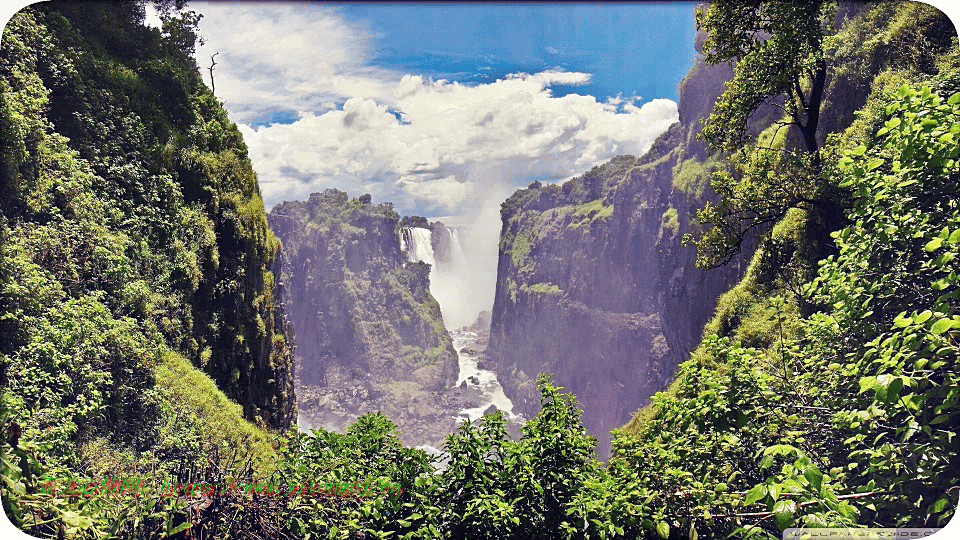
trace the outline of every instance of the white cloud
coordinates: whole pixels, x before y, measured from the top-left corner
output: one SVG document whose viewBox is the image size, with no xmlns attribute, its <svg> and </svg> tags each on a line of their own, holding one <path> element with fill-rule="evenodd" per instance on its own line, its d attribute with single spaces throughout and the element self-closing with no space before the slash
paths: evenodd
<svg viewBox="0 0 960 540">
<path fill-rule="evenodd" d="M 213 4 L 202 6 L 201 30 L 208 44 L 196 54 L 201 61 L 217 50 L 216 92 L 244 134 L 268 210 L 283 200 L 306 199 L 310 193 L 336 186 L 354 196 L 369 192 L 376 202 L 391 201 L 402 214 L 447 215 L 466 226 L 462 234 L 477 279 L 476 304 L 489 310 L 495 281 L 499 204 L 514 190 L 536 179 L 570 178 L 618 154 L 642 155 L 661 132 L 678 119 L 676 102 L 658 98 L 638 107 L 635 98 L 612 97 L 602 102 L 588 95 L 553 96 L 550 85 L 579 85 L 589 82 L 590 74 L 552 70 L 529 74 L 511 74 L 500 80 L 471 86 L 376 68 L 369 65 L 371 33 L 360 24 L 344 21 L 334 10 L 316 6 L 284 7 L 252 4 L 228 6 Z M 270 111 L 300 111 L 294 123 L 251 127 L 254 120 Z"/>
<path fill-rule="evenodd" d="M 339 109 L 318 114 L 306 113 L 294 123 L 259 127 L 256 131 L 245 127 L 244 132 L 268 205 L 304 194 L 304 180 L 319 187 L 337 186 L 355 194 L 358 185 L 373 184 L 375 193 L 399 204 L 407 203 L 453 213 L 469 194 L 483 193 L 485 178 L 474 170 L 499 164 L 502 174 L 496 180 L 523 186 L 534 176 L 565 176 L 585 170 L 617 154 L 642 154 L 653 140 L 678 117 L 675 102 L 656 99 L 639 107 L 627 101 L 620 113 L 592 97 L 573 94 L 553 98 L 548 85 L 559 77 L 557 73 L 512 76 L 489 84 L 469 86 L 441 81 L 425 81 L 421 76 L 406 76 L 390 90 L 402 121 L 375 99 L 351 98 Z M 584 80 L 586 75 L 572 73 L 564 80 Z"/>
<path fill-rule="evenodd" d="M 346 22 L 332 7 L 313 5 L 289 5 L 262 3 L 228 3 L 197 1 L 189 7 L 203 14 L 199 30 L 206 43 L 197 49 L 196 55 L 205 81 L 209 84 L 210 55 L 217 53 L 214 75 L 218 97 L 224 101 L 232 119 L 238 123 L 250 123 L 266 110 L 326 110 L 330 102 L 342 102 L 343 98 L 362 97 L 389 98 L 389 91 L 402 74 L 370 66 L 368 61 L 370 40 L 375 37 L 363 24 Z"/>
</svg>

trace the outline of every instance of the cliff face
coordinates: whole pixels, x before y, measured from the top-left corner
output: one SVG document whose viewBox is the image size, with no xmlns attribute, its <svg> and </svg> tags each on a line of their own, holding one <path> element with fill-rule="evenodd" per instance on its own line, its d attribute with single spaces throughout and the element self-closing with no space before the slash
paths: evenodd
<svg viewBox="0 0 960 540">
<path fill-rule="evenodd" d="M 530 416 L 539 406 L 533 382 L 538 372 L 556 373 L 555 381 L 577 395 L 584 410 L 584 426 L 598 438 L 601 457 L 609 454 L 610 430 L 623 424 L 655 392 L 663 389 L 677 367 L 699 343 L 705 324 L 712 318 L 718 297 L 739 280 L 755 247 L 752 239 L 726 267 L 705 271 L 695 267 L 696 247 L 680 245 L 684 234 L 692 231 L 696 210 L 715 197 L 710 188 L 710 173 L 724 165 L 721 156 L 707 154 L 706 144 L 696 138 L 702 118 L 708 116 L 733 72 L 729 65 L 707 66 L 699 56 L 679 87 L 679 122 L 667 129 L 642 158 L 622 156 L 562 185 L 533 185 L 512 195 L 501 207 L 502 225 L 497 286 L 488 354 L 496 366 L 506 393 L 521 413 Z M 848 124 L 871 90 L 870 80 L 859 67 L 877 62 L 843 44 L 852 42 L 835 41 L 827 51 L 833 65 L 821 112 L 818 141 Z M 756 110 L 747 128 L 757 138 L 770 140 L 783 112 L 775 102 Z M 863 5 L 844 2 L 836 13 L 838 28 L 862 11 Z M 829 220 L 807 224 L 827 234 L 838 226 Z M 694 45 L 699 50 L 707 36 L 699 31 Z"/>
<path fill-rule="evenodd" d="M 400 218 L 389 204 L 372 205 L 367 199 L 349 199 L 343 191 L 331 190 L 313 194 L 307 202 L 285 202 L 272 209 L 268 223 L 284 243 L 280 263 L 285 304 L 294 326 L 302 424 L 341 428 L 366 410 L 383 410 L 399 425 L 406 443 L 436 442 L 431 433 L 437 423 L 438 391 L 453 385 L 457 376 L 457 356 L 443 323 L 438 302 L 429 294 L 429 265 L 408 261 L 399 241 Z"/>
<path fill-rule="evenodd" d="M 703 326 L 712 315 L 716 298 L 740 277 L 740 259 L 723 269 L 704 271 L 695 267 L 696 248 L 681 246 L 681 237 L 691 229 L 691 218 L 709 192 L 709 174 L 715 163 L 707 157 L 704 145 L 695 139 L 701 116 L 706 116 L 731 73 L 729 66 L 706 66 L 700 59 L 680 85 L 680 122 L 670 127 L 642 159 L 623 155 L 565 184 L 544 186 L 537 183 L 517 192 L 501 206 L 502 226 L 496 295 L 492 316 L 491 340 L 488 352 L 517 411 L 529 417 L 540 407 L 534 381 L 539 372 L 555 373 L 554 382 L 577 394 L 587 431 L 598 437 L 600 456 L 609 456 L 610 430 L 623 424 L 656 391 L 663 388 L 674 370 L 700 338 Z"/>
</svg>

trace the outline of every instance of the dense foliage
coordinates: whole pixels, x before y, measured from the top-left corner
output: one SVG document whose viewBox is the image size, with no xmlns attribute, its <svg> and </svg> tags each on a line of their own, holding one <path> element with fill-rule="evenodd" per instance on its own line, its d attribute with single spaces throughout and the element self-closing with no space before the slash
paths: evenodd
<svg viewBox="0 0 960 540">
<path fill-rule="evenodd" d="M 816 136 L 822 98 L 825 86 L 827 65 L 823 50 L 824 38 L 830 28 L 836 5 L 829 2 L 771 2 L 760 0 L 748 2 L 729 2 L 720 0 L 697 12 L 697 28 L 709 32 L 703 47 L 706 62 L 712 64 L 735 61 L 734 75 L 705 124 L 702 135 L 715 149 L 731 152 L 742 148 L 747 141 L 747 125 L 750 118 L 762 105 L 775 98 L 783 99 L 783 107 L 789 118 L 785 124 L 795 126 L 801 131 L 807 151 L 815 152 L 818 147 Z"/>
<path fill-rule="evenodd" d="M 707 267 L 722 266 L 741 250 L 741 245 L 758 232 L 765 233 L 792 208 L 804 209 L 808 216 L 810 241 L 817 246 L 829 245 L 828 233 L 844 225 L 843 216 L 849 202 L 845 191 L 824 180 L 830 175 L 821 169 L 829 158 L 823 146 L 830 133 L 846 130 L 865 97 L 891 81 L 886 78 L 895 73 L 909 81 L 922 81 L 946 68 L 937 61 L 951 50 L 954 33 L 947 18 L 933 7 L 894 2 L 870 5 L 823 2 L 716 2 L 697 12 L 698 29 L 709 33 L 703 47 L 707 63 L 731 62 L 734 74 L 698 136 L 713 150 L 725 154 L 725 166 L 714 172 L 711 184 L 718 197 L 698 211 L 697 218 L 703 229 L 690 237 L 699 247 L 698 264 Z M 826 254 L 817 252 L 811 259 L 820 259 Z"/>
<path fill-rule="evenodd" d="M 221 449 L 242 447 L 261 460 L 256 467 L 266 467 L 277 456 L 265 427 L 288 428 L 295 415 L 290 353 L 269 268 L 280 244 L 268 229 L 259 190 L 240 133 L 202 81 L 189 52 L 195 43 L 196 15 L 172 11 L 183 2 L 166 3 L 165 32 L 143 26 L 143 2 L 45 3 L 19 11 L 5 27 L 0 55 L 0 385 L 5 411 L 4 426 L 22 433 L 21 450 L 31 454 L 35 466 L 65 474 L 133 474 L 147 470 L 175 472 L 180 462 L 193 462 Z"/>
</svg>

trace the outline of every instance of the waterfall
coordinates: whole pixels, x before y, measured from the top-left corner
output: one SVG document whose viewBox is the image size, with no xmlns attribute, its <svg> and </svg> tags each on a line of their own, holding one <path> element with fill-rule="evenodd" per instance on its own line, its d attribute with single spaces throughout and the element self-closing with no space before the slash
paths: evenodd
<svg viewBox="0 0 960 540">
<path fill-rule="evenodd" d="M 481 391 L 484 397 L 479 407 L 465 409 L 460 412 L 462 419 L 477 420 L 492 403 L 506 414 L 509 420 L 522 422 L 522 417 L 513 415 L 512 402 L 505 396 L 494 372 L 478 368 L 478 357 L 465 351 L 478 346 L 479 338 L 475 331 L 457 330 L 475 322 L 480 310 L 476 302 L 470 302 L 468 293 L 476 285 L 470 278 L 470 270 L 456 230 L 445 227 L 447 237 L 436 243 L 439 253 L 435 253 L 431 230 L 419 227 L 405 227 L 400 230 L 400 245 L 410 262 L 425 262 L 431 265 L 429 277 L 431 295 L 439 302 L 445 326 L 450 330 L 458 354 L 459 370 L 457 385 L 465 384 Z"/>
<path fill-rule="evenodd" d="M 431 278 L 437 266 L 432 246 L 431 231 L 425 228 L 413 227 L 413 228 L 401 228 L 401 249 L 407 252 L 408 260 L 412 262 L 424 262 L 431 265 Z"/>
<path fill-rule="evenodd" d="M 457 229 L 447 228 L 450 241 L 450 248 L 451 252 L 448 258 L 453 271 L 455 271 L 466 268 L 467 262 L 459 240 Z"/>
<path fill-rule="evenodd" d="M 462 309 L 458 302 L 464 284 L 460 275 L 466 263 L 456 231 L 446 227 L 447 241 L 438 243 L 438 248 L 449 252 L 434 253 L 432 231 L 419 227 L 405 227 L 400 230 L 400 239 L 401 249 L 405 251 L 410 262 L 424 262 L 431 265 L 429 277 L 431 293 L 440 305 L 445 324 L 450 328 L 457 328 L 464 325 L 458 315 Z"/>
</svg>

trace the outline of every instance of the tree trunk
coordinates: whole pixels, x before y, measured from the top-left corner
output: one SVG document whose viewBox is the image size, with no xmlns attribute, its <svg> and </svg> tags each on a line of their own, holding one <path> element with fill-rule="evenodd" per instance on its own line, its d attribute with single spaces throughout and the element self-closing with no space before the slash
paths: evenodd
<svg viewBox="0 0 960 540">
<path fill-rule="evenodd" d="M 808 152 L 815 155 L 814 159 L 819 161 L 818 152 L 817 131 L 819 120 L 821 105 L 826 77 L 826 61 L 822 59 L 817 61 L 817 68 L 813 79 L 809 102 L 807 104 L 807 121 L 802 130 L 803 134 L 804 142 Z"/>
</svg>

